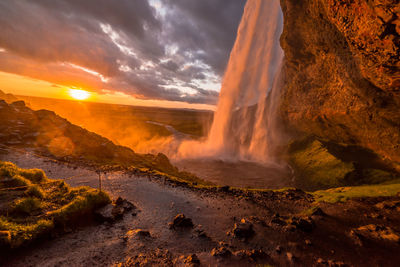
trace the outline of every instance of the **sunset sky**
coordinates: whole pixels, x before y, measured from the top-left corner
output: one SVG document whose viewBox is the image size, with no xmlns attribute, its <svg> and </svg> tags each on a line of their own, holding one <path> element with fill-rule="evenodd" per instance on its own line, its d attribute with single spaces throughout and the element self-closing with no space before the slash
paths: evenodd
<svg viewBox="0 0 400 267">
<path fill-rule="evenodd" d="M 87 90 L 92 92 L 90 100 L 102 102 L 173 107 L 213 108 L 217 100 L 221 81 L 236 35 L 237 28 L 243 11 L 245 0 L 119 0 L 117 6 L 106 0 L 17 0 L 0 0 L 0 89 L 8 93 L 59 98 L 70 98 L 68 92 L 71 88 Z"/>
</svg>

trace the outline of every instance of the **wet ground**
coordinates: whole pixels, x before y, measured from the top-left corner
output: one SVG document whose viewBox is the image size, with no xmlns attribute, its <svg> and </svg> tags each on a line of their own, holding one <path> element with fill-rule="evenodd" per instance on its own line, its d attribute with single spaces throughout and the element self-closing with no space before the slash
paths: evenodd
<svg viewBox="0 0 400 267">
<path fill-rule="evenodd" d="M 284 221 L 298 215 L 311 205 L 310 195 L 300 191 L 243 194 L 232 192 L 199 190 L 175 186 L 154 177 L 140 177 L 121 172 L 112 172 L 102 176 L 102 187 L 114 198 L 120 196 L 134 203 L 139 209 L 136 215 L 126 214 L 122 220 L 114 224 L 104 224 L 88 226 L 33 246 L 15 255 L 10 255 L 5 261 L 5 266 L 115 266 L 119 264 L 126 266 L 183 266 L 185 257 L 195 253 L 203 266 L 254 266 L 267 263 L 276 266 L 347 266 L 397 266 L 400 261 L 400 244 L 396 242 L 352 237 L 350 233 L 355 228 L 368 224 L 384 225 L 400 233 L 400 209 L 376 208 L 375 204 L 385 201 L 400 201 L 400 197 L 379 199 L 349 201 L 341 204 L 320 204 L 326 215 L 311 217 L 314 228 L 307 232 L 292 226 L 272 222 L 277 218 Z M 29 153 L 11 151 L 0 155 L 0 160 L 11 161 L 24 168 L 42 168 L 50 178 L 62 178 L 73 186 L 98 186 L 98 174 L 81 166 L 67 165 Z M 243 217 L 254 226 L 255 235 L 245 240 L 227 234 Z M 194 229 L 170 230 L 168 224 L 180 212 L 193 220 Z M 212 256 L 212 248 L 224 247 L 237 254 L 233 256 Z M 250 251 L 261 249 L 266 253 L 263 257 L 241 257 L 240 250 Z M 130 234 L 138 228 L 150 232 L 151 237 L 143 237 Z M 197 235 L 200 228 L 209 238 Z"/>
<path fill-rule="evenodd" d="M 210 181 L 218 185 L 226 186 L 249 188 L 256 188 L 277 189 L 294 186 L 294 176 L 290 169 L 273 163 L 264 165 L 252 162 L 247 162 L 243 161 L 237 162 L 228 162 L 220 160 L 205 160 L 200 159 L 196 160 L 180 160 L 173 163 L 181 170 L 187 171 L 195 174 L 199 177 L 205 180 Z"/>
</svg>

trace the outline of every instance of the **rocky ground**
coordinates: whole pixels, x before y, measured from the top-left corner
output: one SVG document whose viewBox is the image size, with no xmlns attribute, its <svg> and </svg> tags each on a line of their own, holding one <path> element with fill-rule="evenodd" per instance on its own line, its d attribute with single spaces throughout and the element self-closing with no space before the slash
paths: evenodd
<svg viewBox="0 0 400 267">
<path fill-rule="evenodd" d="M 320 209 L 314 208 L 313 196 L 300 190 L 296 190 L 256 192 L 231 190 L 230 188 L 210 189 L 197 189 L 173 185 L 159 177 L 145 177 L 123 172 L 110 172 L 102 175 L 102 187 L 115 199 L 120 196 L 134 204 L 135 208 L 126 212 L 123 217 L 113 222 L 105 222 L 79 229 L 53 239 L 41 243 L 3 259 L 5 266 L 86 266 L 90 265 L 105 266 L 151 266 L 155 265 L 166 266 L 216 266 L 252 266 L 260 264 L 269 264 L 275 266 L 396 266 L 400 259 L 400 197 L 360 199 L 335 204 L 319 203 Z M 0 159 L 14 162 L 24 168 L 42 168 L 48 176 L 62 178 L 73 186 L 87 185 L 98 188 L 98 174 L 82 166 L 66 165 L 53 160 L 18 151 L 9 150 L 2 153 Z"/>
</svg>

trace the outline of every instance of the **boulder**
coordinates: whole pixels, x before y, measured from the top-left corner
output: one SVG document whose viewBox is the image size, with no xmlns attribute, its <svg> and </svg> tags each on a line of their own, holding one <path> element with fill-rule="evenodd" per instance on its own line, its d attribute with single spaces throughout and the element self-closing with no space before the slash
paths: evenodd
<svg viewBox="0 0 400 267">
<path fill-rule="evenodd" d="M 95 211 L 95 218 L 101 222 L 114 222 L 115 220 L 115 218 L 112 213 L 114 206 L 111 204 L 109 204 Z"/>
<path fill-rule="evenodd" d="M 190 218 L 186 218 L 184 214 L 178 214 L 174 219 L 173 221 L 169 223 L 169 227 L 172 229 L 179 228 L 191 228 L 194 226 L 192 221 Z"/>
<path fill-rule="evenodd" d="M 222 192 L 229 192 L 230 188 L 229 186 L 223 186 L 218 189 Z"/>
<path fill-rule="evenodd" d="M 238 258 L 251 260 L 255 261 L 259 259 L 265 258 L 267 255 L 264 251 L 260 249 L 258 250 L 253 249 L 251 250 L 240 250 L 235 252 L 234 255 L 238 257 Z"/>
<path fill-rule="evenodd" d="M 394 231 L 394 230 L 389 227 L 384 226 L 380 225 L 369 224 L 369 225 L 362 226 L 356 229 L 351 230 L 350 235 L 350 236 L 354 238 L 355 242 L 359 245 L 362 245 L 363 240 L 369 239 L 390 242 L 399 244 L 400 242 L 400 235 Z"/>
<path fill-rule="evenodd" d="M 320 207 L 316 207 L 318 208 L 315 208 L 311 214 L 313 216 L 326 216 L 326 214 Z"/>
<path fill-rule="evenodd" d="M 184 263 L 188 266 L 200 266 L 200 261 L 196 254 L 193 254 L 185 258 Z"/>
<path fill-rule="evenodd" d="M 295 227 L 297 229 L 306 232 L 310 232 L 315 228 L 315 224 L 313 220 L 310 218 L 302 218 L 292 217 L 291 220 L 291 225 Z"/>
<path fill-rule="evenodd" d="M 111 209 L 111 213 L 115 220 L 119 219 L 123 219 L 122 218 L 124 214 L 124 208 L 121 206 L 113 206 L 112 211 Z"/>
<path fill-rule="evenodd" d="M 124 212 L 126 212 L 130 211 L 137 208 L 136 207 L 136 206 L 127 200 L 120 197 L 119 196 L 115 202 L 115 205 L 123 208 Z"/>
<path fill-rule="evenodd" d="M 226 258 L 231 256 L 232 254 L 232 252 L 225 246 L 221 246 L 217 248 L 215 248 L 211 251 L 211 255 L 215 257 L 219 257 Z"/>
<path fill-rule="evenodd" d="M 271 224 L 276 224 L 282 226 L 283 226 L 287 225 L 286 221 L 282 219 L 280 215 L 279 214 L 275 214 L 272 219 L 271 222 Z"/>
<path fill-rule="evenodd" d="M 141 238 L 151 237 L 151 235 L 149 231 L 147 230 L 139 229 L 135 229 L 137 230 L 131 230 L 127 232 L 127 235 L 128 237 L 133 236 Z"/>
<path fill-rule="evenodd" d="M 242 219 L 239 223 L 235 223 L 234 227 L 232 231 L 233 235 L 237 238 L 242 238 L 247 239 L 253 236 L 255 233 L 253 229 L 253 225 L 249 222 L 244 219 Z"/>
<path fill-rule="evenodd" d="M 115 204 L 109 204 L 95 211 L 95 216 L 99 221 L 104 222 L 114 222 L 117 220 L 122 219 L 125 213 L 132 210 L 136 208 L 133 204 L 126 200 L 119 197 L 115 202 Z"/>
</svg>

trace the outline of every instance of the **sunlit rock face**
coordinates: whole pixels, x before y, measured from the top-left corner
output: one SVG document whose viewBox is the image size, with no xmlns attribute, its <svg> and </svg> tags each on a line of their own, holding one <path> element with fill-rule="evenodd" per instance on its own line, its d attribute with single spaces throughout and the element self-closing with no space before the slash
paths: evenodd
<svg viewBox="0 0 400 267">
<path fill-rule="evenodd" d="M 282 71 L 285 78 L 282 102 L 280 104 L 280 110 L 288 129 L 302 133 L 311 134 L 326 140 L 348 145 L 358 145 L 372 150 L 380 156 L 395 164 L 400 170 L 400 84 L 399 57 L 400 53 L 399 26 L 400 7 L 397 0 L 345 0 L 341 1 L 329 0 L 281 0 L 281 5 L 284 16 L 284 29 L 281 38 L 281 45 L 285 54 L 285 64 Z"/>
</svg>

